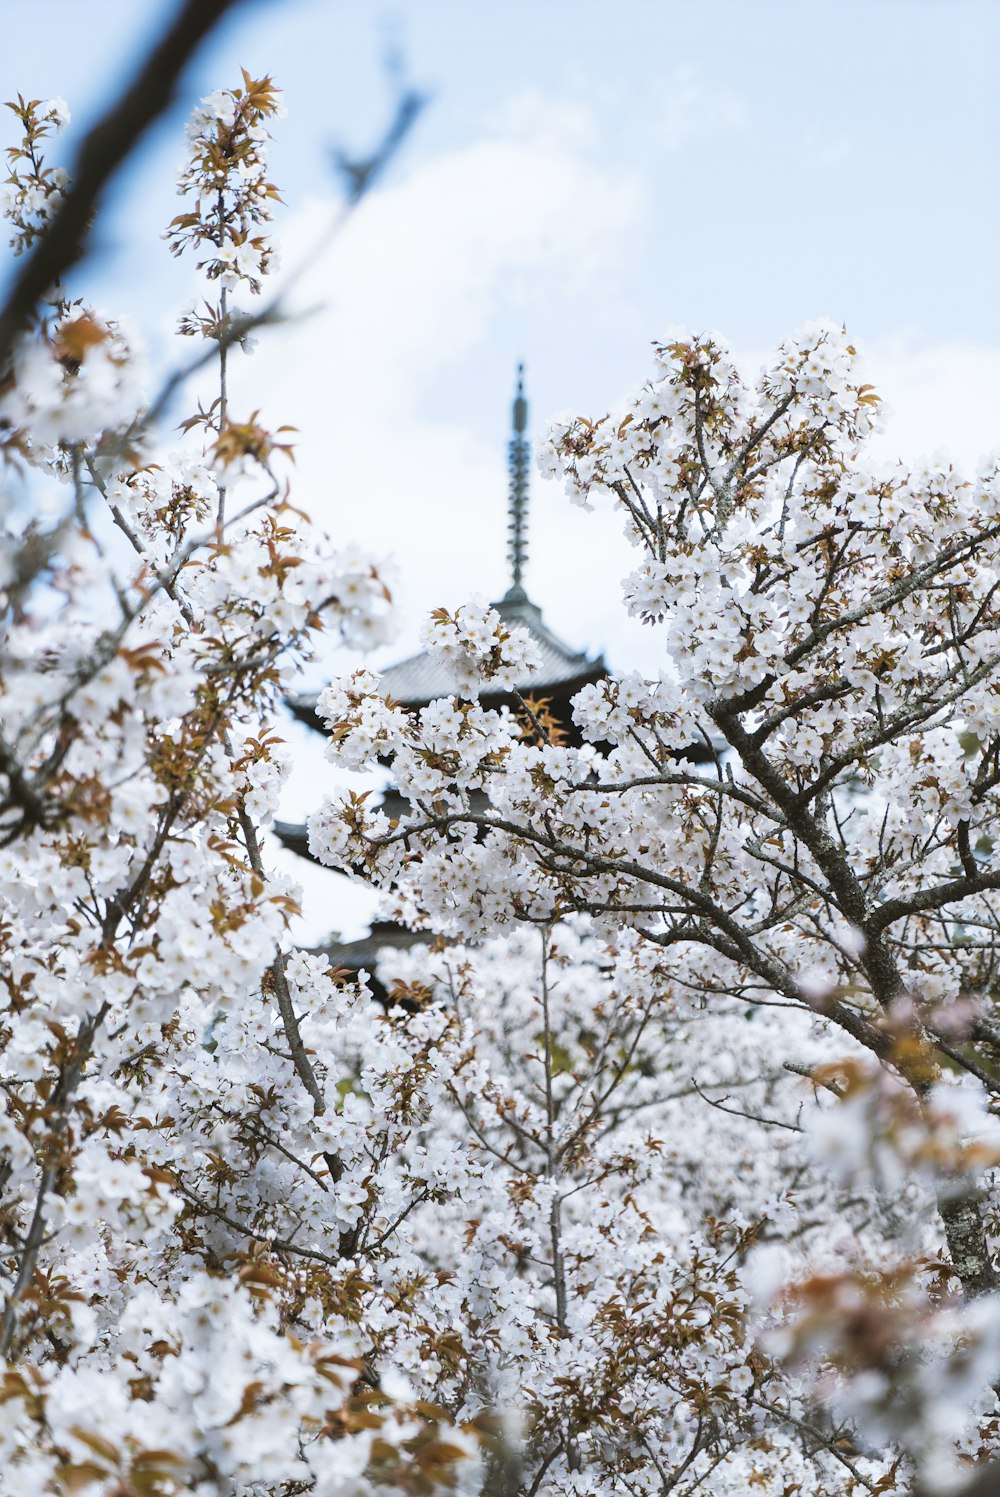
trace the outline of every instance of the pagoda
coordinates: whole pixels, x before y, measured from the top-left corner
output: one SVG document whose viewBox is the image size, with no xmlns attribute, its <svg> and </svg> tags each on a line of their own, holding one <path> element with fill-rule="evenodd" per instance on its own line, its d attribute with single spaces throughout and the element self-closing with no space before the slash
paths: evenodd
<svg viewBox="0 0 1000 1497">
<path fill-rule="evenodd" d="M 530 599 L 522 583 L 527 560 L 530 446 L 527 435 L 528 407 L 524 391 L 523 364 L 518 366 L 509 445 L 508 540 L 509 585 L 503 596 L 492 604 L 505 622 L 526 629 L 532 640 L 539 663 L 509 690 L 482 689 L 479 699 L 484 708 L 515 707 L 519 697 L 529 696 L 545 704 L 549 718 L 564 743 L 580 745 L 581 736 L 571 717 L 571 701 L 583 686 L 608 676 L 603 657 L 572 650 L 545 624 L 540 607 Z M 423 651 L 379 672 L 384 692 L 403 707 L 416 711 L 435 699 L 454 693 L 454 682 L 445 664 Z M 378 951 L 433 939 L 427 932 L 412 932 L 391 921 L 375 921 L 369 935 L 351 943 L 331 945 L 323 948 L 333 964 L 352 970 L 363 968 L 374 975 Z M 318 691 L 291 696 L 286 700 L 293 714 L 309 727 L 326 736 L 327 731 L 316 710 Z M 306 826 L 276 821 L 273 830 L 283 844 L 302 856 L 310 857 Z M 406 813 L 407 804 L 399 792 L 391 788 L 383 795 L 382 808 L 392 819 Z M 375 980 L 372 987 L 378 995 L 380 984 Z"/>
<path fill-rule="evenodd" d="M 492 604 L 505 622 L 526 628 L 535 645 L 540 665 L 516 682 L 515 690 L 482 690 L 479 699 L 484 707 L 515 706 L 517 694 L 543 698 L 562 732 L 562 741 L 578 744 L 581 740 L 571 716 L 571 700 L 584 685 L 604 678 L 608 674 L 602 657 L 590 658 L 586 653 L 573 651 L 546 626 L 540 608 L 529 599 L 522 582 L 527 559 L 529 444 L 526 434 L 528 411 L 523 384 L 523 365 L 519 365 L 512 411 L 512 432 L 509 448 L 508 551 L 510 584 L 503 597 Z M 384 692 L 403 707 L 417 709 L 454 692 L 454 682 L 445 663 L 422 651 L 380 672 Z M 316 712 L 317 692 L 299 694 L 288 698 L 288 705 L 298 719 L 325 735 L 326 730 Z"/>
</svg>

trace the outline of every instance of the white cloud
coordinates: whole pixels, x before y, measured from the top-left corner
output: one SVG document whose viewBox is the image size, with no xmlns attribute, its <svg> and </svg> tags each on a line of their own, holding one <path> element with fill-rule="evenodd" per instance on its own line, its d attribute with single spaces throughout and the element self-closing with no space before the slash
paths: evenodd
<svg viewBox="0 0 1000 1497">
<path fill-rule="evenodd" d="M 721 134 L 741 133 L 747 129 L 749 121 L 748 109 L 743 99 L 731 89 L 706 81 L 697 69 L 690 65 L 678 65 L 667 73 L 660 88 L 664 103 L 656 128 L 658 136 L 670 152 L 677 152 L 691 141 Z"/>
<path fill-rule="evenodd" d="M 869 376 L 888 406 L 887 430 L 877 439 L 876 450 L 888 460 L 900 457 L 907 461 L 940 455 L 973 474 L 982 458 L 1000 447 L 1000 348 L 984 344 L 952 343 L 917 346 L 914 336 L 903 334 L 871 345 L 868 351 Z"/>
<path fill-rule="evenodd" d="M 295 297 L 303 307 L 326 302 L 319 314 L 263 343 L 256 361 L 233 372 L 236 397 L 259 405 L 263 383 L 267 411 L 298 426 L 296 500 L 336 531 L 379 545 L 394 544 L 403 560 L 402 601 L 420 606 L 462 579 L 447 548 L 460 535 L 468 539 L 487 494 L 504 495 L 503 451 L 483 445 L 426 399 L 427 386 L 465 371 L 475 379 L 477 358 L 497 320 L 514 315 L 522 328 L 559 305 L 574 313 L 609 282 L 637 213 L 636 189 L 619 174 L 602 174 L 574 139 L 550 130 L 540 147 L 525 140 L 492 138 L 444 154 L 416 168 L 402 184 L 373 193 L 336 247 L 305 279 Z M 284 234 L 289 262 L 314 237 L 328 207 L 315 203 Z M 405 564 L 415 551 L 420 558 L 421 582 Z M 502 533 L 502 517 L 494 511 L 488 521 Z"/>
</svg>

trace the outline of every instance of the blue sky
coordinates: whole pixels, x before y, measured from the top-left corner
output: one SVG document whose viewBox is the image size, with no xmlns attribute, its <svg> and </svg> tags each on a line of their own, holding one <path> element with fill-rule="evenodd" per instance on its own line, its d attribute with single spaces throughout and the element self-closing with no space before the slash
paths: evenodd
<svg viewBox="0 0 1000 1497">
<path fill-rule="evenodd" d="M 339 536 L 397 556 L 402 629 L 390 655 L 408 651 L 427 608 L 504 589 L 505 446 L 514 363 L 526 359 L 534 429 L 565 408 L 598 415 L 647 373 L 650 343 L 677 325 L 720 329 L 753 370 L 784 335 L 821 314 L 843 320 L 867 353 L 869 375 L 895 413 L 880 449 L 886 458 L 944 452 L 967 464 L 1000 443 L 1000 298 L 996 247 L 1000 239 L 999 3 L 995 0 L 405 0 L 258 0 L 237 10 L 192 66 L 179 103 L 117 184 L 86 285 L 105 311 L 128 314 L 163 359 L 176 313 L 196 291 L 189 270 L 171 261 L 159 233 L 177 208 L 173 188 L 187 110 L 203 92 L 238 81 L 240 67 L 271 72 L 285 91 L 289 117 L 276 125 L 272 170 L 287 203 L 274 228 L 292 262 L 327 221 L 335 195 L 329 148 L 371 144 L 391 107 L 383 57 L 394 47 L 433 100 L 399 161 L 298 293 L 314 314 L 262 344 L 235 372 L 236 399 L 300 428 L 296 499 Z M 83 128 L 175 6 L 160 0 L 39 0 L 6 8 L 1 94 L 64 95 Z M 553 625 L 576 645 L 605 650 L 616 665 L 657 668 L 656 639 L 623 620 L 617 584 L 632 563 L 614 518 L 571 511 L 555 486 L 534 484 L 528 586 Z"/>
</svg>

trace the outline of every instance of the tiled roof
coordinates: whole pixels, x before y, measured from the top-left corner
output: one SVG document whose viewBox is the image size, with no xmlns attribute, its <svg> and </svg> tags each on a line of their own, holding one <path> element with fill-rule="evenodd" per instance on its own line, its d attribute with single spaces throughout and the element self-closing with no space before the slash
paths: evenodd
<svg viewBox="0 0 1000 1497">
<path fill-rule="evenodd" d="M 313 949 L 319 954 L 325 955 L 332 965 L 345 967 L 349 970 L 357 971 L 364 967 L 371 974 L 376 971 L 379 954 L 394 950 L 407 950 L 413 946 L 430 944 L 437 939 L 431 931 L 412 931 L 392 921 L 380 920 L 373 923 L 369 934 L 350 942 L 332 941 Z"/>
<path fill-rule="evenodd" d="M 543 621 L 540 609 L 525 597 L 508 596 L 494 605 L 504 621 L 524 627 L 530 633 L 540 658 L 540 666 L 516 682 L 518 691 L 535 692 L 574 680 L 599 662 L 590 661 L 585 652 L 573 652 L 549 630 Z M 423 702 L 452 693 L 455 689 L 454 680 L 445 662 L 422 652 L 382 671 L 382 686 L 390 696 L 404 704 Z"/>
<path fill-rule="evenodd" d="M 603 658 L 590 659 L 585 652 L 572 652 L 543 622 L 541 611 L 520 588 L 511 588 L 504 598 L 494 604 L 504 621 L 526 628 L 533 640 L 540 658 L 540 666 L 516 682 L 517 691 L 536 694 L 585 679 L 598 679 L 606 673 Z M 395 700 L 406 706 L 420 705 L 455 691 L 455 682 L 444 662 L 422 652 L 383 670 L 380 674 L 383 690 Z M 302 717 L 315 709 L 316 693 L 303 694 L 290 699 L 290 706 Z M 487 690 L 481 694 L 488 701 L 492 694 Z"/>
</svg>

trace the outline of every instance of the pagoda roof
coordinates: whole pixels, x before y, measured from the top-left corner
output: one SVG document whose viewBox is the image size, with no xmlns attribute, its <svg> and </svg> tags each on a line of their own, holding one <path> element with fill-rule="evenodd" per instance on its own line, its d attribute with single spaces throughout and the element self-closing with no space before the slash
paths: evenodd
<svg viewBox="0 0 1000 1497">
<path fill-rule="evenodd" d="M 540 609 L 526 597 L 512 599 L 509 595 L 493 604 L 505 622 L 526 628 L 540 661 L 538 667 L 517 679 L 513 689 L 490 689 L 488 685 L 480 692 L 480 701 L 491 707 L 514 702 L 518 694 L 565 701 L 587 683 L 603 679 L 608 674 L 603 656 L 591 657 L 586 653 L 572 651 L 544 622 Z M 423 651 L 380 671 L 382 693 L 409 709 L 418 709 L 434 699 L 456 694 L 456 683 L 447 663 Z M 316 711 L 318 692 L 303 692 L 288 697 L 288 704 L 295 715 L 310 726 L 323 729 Z"/>
<path fill-rule="evenodd" d="M 505 623 L 522 627 L 529 633 L 540 665 L 516 680 L 514 689 L 490 689 L 488 685 L 480 692 L 480 700 L 491 706 L 514 701 L 517 694 L 539 696 L 565 700 L 588 682 L 604 679 L 608 671 L 602 656 L 591 658 L 585 651 L 573 651 L 544 622 L 541 611 L 520 588 L 511 588 L 504 597 L 493 604 Z M 408 709 L 418 708 L 437 698 L 456 694 L 456 682 L 446 662 L 425 651 L 407 658 L 380 671 L 382 692 Z M 317 692 L 307 692 L 288 697 L 288 704 L 297 717 L 313 727 L 321 726 L 316 710 Z"/>
<path fill-rule="evenodd" d="M 544 622 L 540 608 L 530 601 L 522 589 L 511 589 L 505 597 L 493 604 L 505 623 L 522 627 L 528 632 L 539 658 L 539 666 L 516 681 L 516 690 L 523 694 L 544 692 L 551 688 L 574 686 L 583 679 L 604 675 L 606 669 L 602 658 L 590 659 L 585 651 L 572 651 Z M 382 687 L 387 694 L 404 705 L 414 706 L 455 692 L 455 681 L 446 661 L 423 651 L 381 672 Z M 481 695 L 490 695 L 488 687 Z"/>
<path fill-rule="evenodd" d="M 449 944 L 430 931 L 413 931 L 390 920 L 381 919 L 373 922 L 368 934 L 356 940 L 348 942 L 332 940 L 312 949 L 312 954 L 323 957 L 333 967 L 357 976 L 363 969 L 367 974 L 369 987 L 375 1000 L 384 1007 L 388 1008 L 390 1000 L 389 990 L 379 974 L 379 957 L 398 951 L 408 951 L 415 947 Z M 404 994 L 394 999 L 407 1009 L 411 1009 L 411 1003 Z"/>
<path fill-rule="evenodd" d="M 349 942 L 331 940 L 313 949 L 315 953 L 325 955 L 332 964 L 356 972 L 363 968 L 370 973 L 374 972 L 380 954 L 390 950 L 407 950 L 416 945 L 429 945 L 440 939 L 431 931 L 413 931 L 390 920 L 381 919 L 373 922 L 368 934 Z"/>
</svg>

